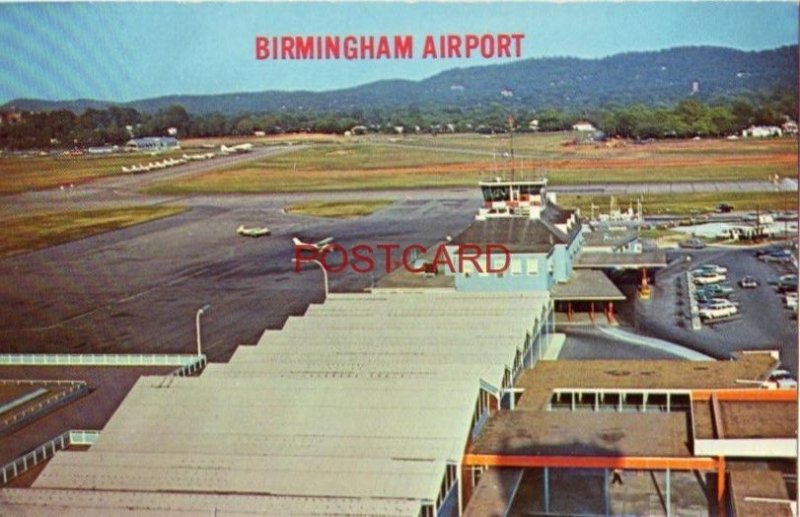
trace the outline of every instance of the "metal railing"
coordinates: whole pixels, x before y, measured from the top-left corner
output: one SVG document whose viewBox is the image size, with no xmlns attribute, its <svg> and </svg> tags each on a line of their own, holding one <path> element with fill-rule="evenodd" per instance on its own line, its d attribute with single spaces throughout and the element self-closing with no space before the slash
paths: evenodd
<svg viewBox="0 0 800 517">
<path fill-rule="evenodd" d="M 56 407 L 63 404 L 80 397 L 88 392 L 88 387 L 86 383 L 82 381 L 69 381 L 70 386 L 38 401 L 22 410 L 0 420 L 0 436 L 7 434 L 21 426 L 28 420 L 34 417 L 48 407 Z"/>
<path fill-rule="evenodd" d="M 36 466 L 48 460 L 54 456 L 57 451 L 66 449 L 71 445 L 90 445 L 94 443 L 99 436 L 99 431 L 87 430 L 69 430 L 44 443 L 33 450 L 14 460 L 4 465 L 0 469 L 0 486 L 4 486 L 14 479 Z"/>
<path fill-rule="evenodd" d="M 182 367 L 197 360 L 198 356 L 194 354 L 0 354 L 0 366 L 20 365 L 25 366 L 178 366 Z"/>
<path fill-rule="evenodd" d="M 70 385 L 78 383 L 83 383 L 85 382 L 80 380 L 48 379 L 4 379 L 0 381 L 0 386 L 7 385 L 37 385 L 35 386 L 44 385 L 54 385 L 58 386 L 65 385 Z"/>
<path fill-rule="evenodd" d="M 171 373 L 172 376 L 190 376 L 197 372 L 201 370 L 205 367 L 207 363 L 207 359 L 205 355 L 198 356 L 192 356 L 193 360 L 189 362 L 172 372 Z"/>
</svg>

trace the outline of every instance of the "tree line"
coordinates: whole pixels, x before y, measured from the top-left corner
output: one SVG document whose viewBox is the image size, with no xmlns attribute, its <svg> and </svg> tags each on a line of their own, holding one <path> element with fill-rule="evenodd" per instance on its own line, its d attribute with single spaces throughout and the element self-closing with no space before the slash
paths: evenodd
<svg viewBox="0 0 800 517">
<path fill-rule="evenodd" d="M 684 99 L 674 106 L 616 105 L 590 110 L 545 108 L 541 109 L 525 108 L 494 102 L 467 106 L 447 106 L 424 110 L 413 104 L 402 108 L 356 108 L 343 111 L 284 110 L 268 113 L 227 116 L 220 113 L 193 116 L 178 104 L 152 113 L 142 113 L 132 108 L 112 106 L 106 109 L 87 109 L 78 115 L 68 110 L 23 113 L 20 121 L 9 121 L 6 116 L 0 127 L 0 148 L 10 150 L 84 147 L 106 145 L 122 145 L 132 137 L 165 136 L 173 129 L 179 138 L 253 135 L 256 131 L 271 134 L 302 132 L 342 134 L 362 125 L 367 132 L 405 133 L 477 132 L 481 133 L 504 132 L 513 126 L 515 131 L 551 131 L 570 130 L 577 120 L 588 121 L 608 135 L 634 139 L 705 136 L 722 136 L 739 133 L 750 125 L 780 125 L 788 118 L 796 120 L 798 116 L 798 100 L 794 92 L 777 90 L 770 93 L 705 102 L 692 98 Z"/>
</svg>

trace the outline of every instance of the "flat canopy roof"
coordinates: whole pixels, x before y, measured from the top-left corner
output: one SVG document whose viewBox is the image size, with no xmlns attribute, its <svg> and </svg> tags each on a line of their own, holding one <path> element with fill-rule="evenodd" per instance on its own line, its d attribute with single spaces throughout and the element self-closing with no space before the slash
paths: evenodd
<svg viewBox="0 0 800 517">
<path fill-rule="evenodd" d="M 61 517 L 106 517 L 110 515 L 133 514 L 138 516 L 183 517 L 190 515 L 213 515 L 216 510 L 220 515 L 265 516 L 276 516 L 299 515 L 305 516 L 360 515 L 407 516 L 417 514 L 420 505 L 416 501 L 400 499 L 308 497 L 298 497 L 270 494 L 204 494 L 195 492 L 177 493 L 139 492 L 123 490 L 72 490 L 39 488 L 35 490 L 25 489 L 0 489 L 0 507 L 11 515 L 25 516 L 32 515 L 57 515 Z"/>
<path fill-rule="evenodd" d="M 773 438 L 794 438 L 796 433 L 797 411 L 797 402 L 769 401 L 719 401 L 719 407 L 720 413 L 715 420 L 713 405 L 708 401 L 693 403 L 695 432 L 698 439 L 750 439 Z M 715 429 L 714 420 L 721 424 L 721 429 Z"/>
<path fill-rule="evenodd" d="M 781 517 L 793 517 L 792 505 L 784 479 L 781 472 L 770 470 L 729 470 L 731 498 L 735 515 L 743 515 Z M 776 501 L 785 501 L 785 503 L 780 503 Z"/>
<path fill-rule="evenodd" d="M 504 410 L 493 415 L 470 450 L 471 454 L 542 456 L 627 456 L 656 457 L 692 457 L 685 413 L 626 413 L 579 411 L 575 412 L 557 411 L 548 412 L 519 410 L 511 411 Z"/>
<path fill-rule="evenodd" d="M 525 389 L 517 407 L 528 409 L 542 409 L 549 400 L 552 392 L 555 388 L 569 389 L 573 388 L 596 389 L 624 389 L 679 390 L 741 388 L 754 385 L 743 384 L 736 380 L 763 380 L 780 363 L 767 353 L 743 354 L 735 361 L 639 360 L 575 360 L 541 361 L 533 369 L 523 371 L 517 382 L 517 387 Z"/>
<path fill-rule="evenodd" d="M 755 388 L 758 384 L 737 382 L 737 380 L 762 380 L 778 362 L 769 353 L 743 354 L 735 361 L 633 360 L 541 361 L 532 369 L 524 371 L 516 384 L 524 392 L 514 411 L 503 410 L 492 415 L 468 454 L 483 456 L 567 457 L 686 458 L 693 457 L 690 418 L 687 411 L 663 412 L 655 411 L 629 412 L 585 410 L 546 410 L 554 389 L 572 391 L 578 399 L 581 392 L 624 390 L 648 392 L 664 390 L 740 389 Z M 782 402 L 763 409 L 765 403 L 739 402 L 724 402 L 722 419 L 733 437 L 758 437 L 772 431 L 792 435 L 794 422 L 789 411 L 782 412 Z M 754 424 L 759 418 L 768 421 Z"/>
<path fill-rule="evenodd" d="M 626 296 L 616 287 L 602 271 L 588 270 L 574 270 L 572 275 L 566 283 L 560 283 L 555 285 L 551 291 L 551 295 L 554 301 L 604 301 L 625 300 Z"/>
<path fill-rule="evenodd" d="M 593 269 L 602 268 L 620 268 L 624 269 L 653 268 L 661 268 L 667 265 L 665 252 L 658 250 L 639 253 L 594 252 L 585 252 L 581 254 L 578 260 L 574 265 L 574 268 L 589 268 Z"/>
<path fill-rule="evenodd" d="M 639 232 L 634 230 L 604 230 L 600 229 L 585 233 L 584 236 L 585 239 L 584 244 L 585 249 L 593 247 L 615 247 L 624 245 L 639 238 Z"/>
<path fill-rule="evenodd" d="M 266 331 L 256 346 L 239 347 L 228 364 L 211 364 L 197 377 L 142 377 L 104 428 L 97 443 L 85 452 L 61 451 L 51 460 L 25 498 L 7 502 L 25 510 L 41 504 L 37 493 L 52 496 L 48 508 L 55 512 L 61 503 L 82 499 L 88 510 L 150 508 L 155 496 L 163 513 L 185 510 L 197 513 L 244 511 L 271 514 L 285 500 L 287 514 L 346 514 L 417 515 L 422 507 L 434 504 L 453 465 L 460 461 L 470 433 L 482 385 L 502 386 L 530 335 L 535 334 L 551 302 L 547 293 L 463 293 L 434 290 L 409 293 L 330 295 L 324 304 L 310 307 L 304 317 L 291 317 L 281 331 Z M 94 499 L 82 496 L 82 492 L 100 494 Z M 257 494 L 263 502 L 248 499 Z"/>
</svg>

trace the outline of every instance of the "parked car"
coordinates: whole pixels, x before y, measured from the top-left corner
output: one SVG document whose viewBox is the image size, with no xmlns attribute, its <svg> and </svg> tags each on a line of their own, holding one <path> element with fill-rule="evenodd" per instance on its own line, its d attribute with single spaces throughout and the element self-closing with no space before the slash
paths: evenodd
<svg viewBox="0 0 800 517">
<path fill-rule="evenodd" d="M 710 303 L 714 300 L 713 296 L 704 292 L 695 292 L 695 299 L 699 306 L 704 306 Z"/>
<path fill-rule="evenodd" d="M 692 249 L 702 249 L 706 247 L 705 242 L 699 239 L 695 238 L 691 238 L 679 242 L 679 247 L 683 248 Z"/>
<path fill-rule="evenodd" d="M 764 248 L 761 248 L 754 251 L 754 255 L 756 258 L 773 253 L 778 252 L 784 249 L 783 247 L 776 245 L 772 245 Z"/>
<path fill-rule="evenodd" d="M 727 297 L 732 295 L 734 290 L 730 285 L 719 283 L 715 283 L 713 284 L 708 284 L 700 286 L 696 289 L 696 293 L 700 293 L 708 295 L 712 297 Z"/>
<path fill-rule="evenodd" d="M 740 304 L 737 302 L 728 298 L 725 298 L 721 296 L 716 296 L 709 294 L 705 293 L 695 294 L 699 309 L 705 308 L 719 301 L 727 302 L 734 306 L 734 307 L 738 308 Z"/>
<path fill-rule="evenodd" d="M 776 287 L 776 290 L 781 293 L 788 292 L 796 292 L 798 289 L 798 281 L 795 277 L 794 279 L 789 279 L 779 282 Z"/>
<path fill-rule="evenodd" d="M 787 274 L 779 277 L 770 278 L 767 282 L 771 285 L 775 285 L 777 286 L 786 283 L 792 283 L 792 282 L 796 284 L 798 280 L 798 276 L 795 274 Z"/>
<path fill-rule="evenodd" d="M 747 289 L 758 288 L 759 284 L 757 280 L 751 276 L 746 276 L 739 280 L 739 287 Z"/>
<path fill-rule="evenodd" d="M 719 203 L 716 208 L 716 212 L 721 213 L 727 213 L 731 212 L 734 208 L 734 206 L 730 204 L 726 203 Z"/>
<path fill-rule="evenodd" d="M 791 262 L 794 258 L 791 251 L 784 249 L 776 251 L 766 254 L 760 256 L 759 260 L 766 262 Z"/>
<path fill-rule="evenodd" d="M 726 276 L 724 274 L 709 272 L 698 275 L 694 275 L 694 283 L 698 285 L 703 285 L 722 282 L 726 280 Z"/>
<path fill-rule="evenodd" d="M 784 303 L 786 307 L 793 310 L 798 308 L 798 296 L 797 292 L 792 292 L 786 294 L 784 298 Z"/>
<path fill-rule="evenodd" d="M 710 320 L 732 316 L 738 314 L 738 309 L 734 304 L 727 300 L 721 299 L 714 299 L 699 310 L 699 315 L 701 319 Z"/>
<path fill-rule="evenodd" d="M 725 267 L 714 264 L 703 264 L 698 266 L 695 270 L 692 271 L 693 274 L 699 274 L 705 272 L 713 272 L 722 274 L 726 274 L 729 270 Z"/>
<path fill-rule="evenodd" d="M 796 380 L 787 370 L 781 369 L 777 369 L 772 371 L 765 383 L 765 387 L 796 389 L 798 385 Z"/>
</svg>

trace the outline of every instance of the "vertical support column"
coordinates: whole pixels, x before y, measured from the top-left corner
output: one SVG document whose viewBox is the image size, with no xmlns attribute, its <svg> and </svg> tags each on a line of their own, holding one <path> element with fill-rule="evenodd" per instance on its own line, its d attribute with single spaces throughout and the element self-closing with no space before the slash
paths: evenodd
<svg viewBox="0 0 800 517">
<path fill-rule="evenodd" d="M 543 356 L 543 347 L 546 342 L 546 333 L 543 339 L 542 333 L 538 334 L 536 340 L 538 352 L 538 359 L 541 360 Z"/>
<path fill-rule="evenodd" d="M 533 355 L 533 351 L 535 340 L 533 335 L 527 335 L 527 347 L 524 359 L 523 360 L 523 368 L 530 368 L 532 365 Z M 537 321 L 534 326 L 534 333 L 538 335 L 538 328 Z"/>
<path fill-rule="evenodd" d="M 671 395 L 668 391 L 667 396 L 667 404 L 666 409 L 669 414 L 671 411 Z"/>
<path fill-rule="evenodd" d="M 595 309 L 594 302 L 590 302 L 590 319 L 593 325 L 595 322 Z"/>
<path fill-rule="evenodd" d="M 463 471 L 463 463 L 457 464 L 456 476 L 457 474 L 457 493 L 458 517 L 462 516 L 464 512 L 464 490 L 463 484 L 464 480 Z"/>
<path fill-rule="evenodd" d="M 603 482 L 604 504 L 604 515 L 609 517 L 610 513 L 610 503 L 609 484 L 610 486 L 609 477 L 609 472 L 608 468 L 603 468 L 604 478 Z"/>
<path fill-rule="evenodd" d="M 717 502 L 718 516 L 723 517 L 726 515 L 726 478 L 725 480 L 726 472 L 726 464 L 724 456 L 717 459 Z"/>
<path fill-rule="evenodd" d="M 544 513 L 547 514 L 550 512 L 550 504 L 549 481 L 549 468 L 544 466 L 543 473 L 543 479 L 544 509 Z"/>
<path fill-rule="evenodd" d="M 568 321 L 571 321 L 572 319 L 573 312 L 572 305 L 571 301 L 568 301 L 567 304 L 567 317 Z"/>
<path fill-rule="evenodd" d="M 666 480 L 665 485 L 666 483 L 665 494 L 665 505 L 666 517 L 671 517 L 671 473 L 670 469 L 666 469 L 665 476 L 666 474 Z"/>
<path fill-rule="evenodd" d="M 468 503 L 471 498 L 474 487 L 474 479 L 471 465 L 467 466 L 462 463 L 462 464 L 459 470 L 461 479 L 460 480 L 460 504 L 459 513 L 461 516 L 461 513 Z"/>
</svg>

